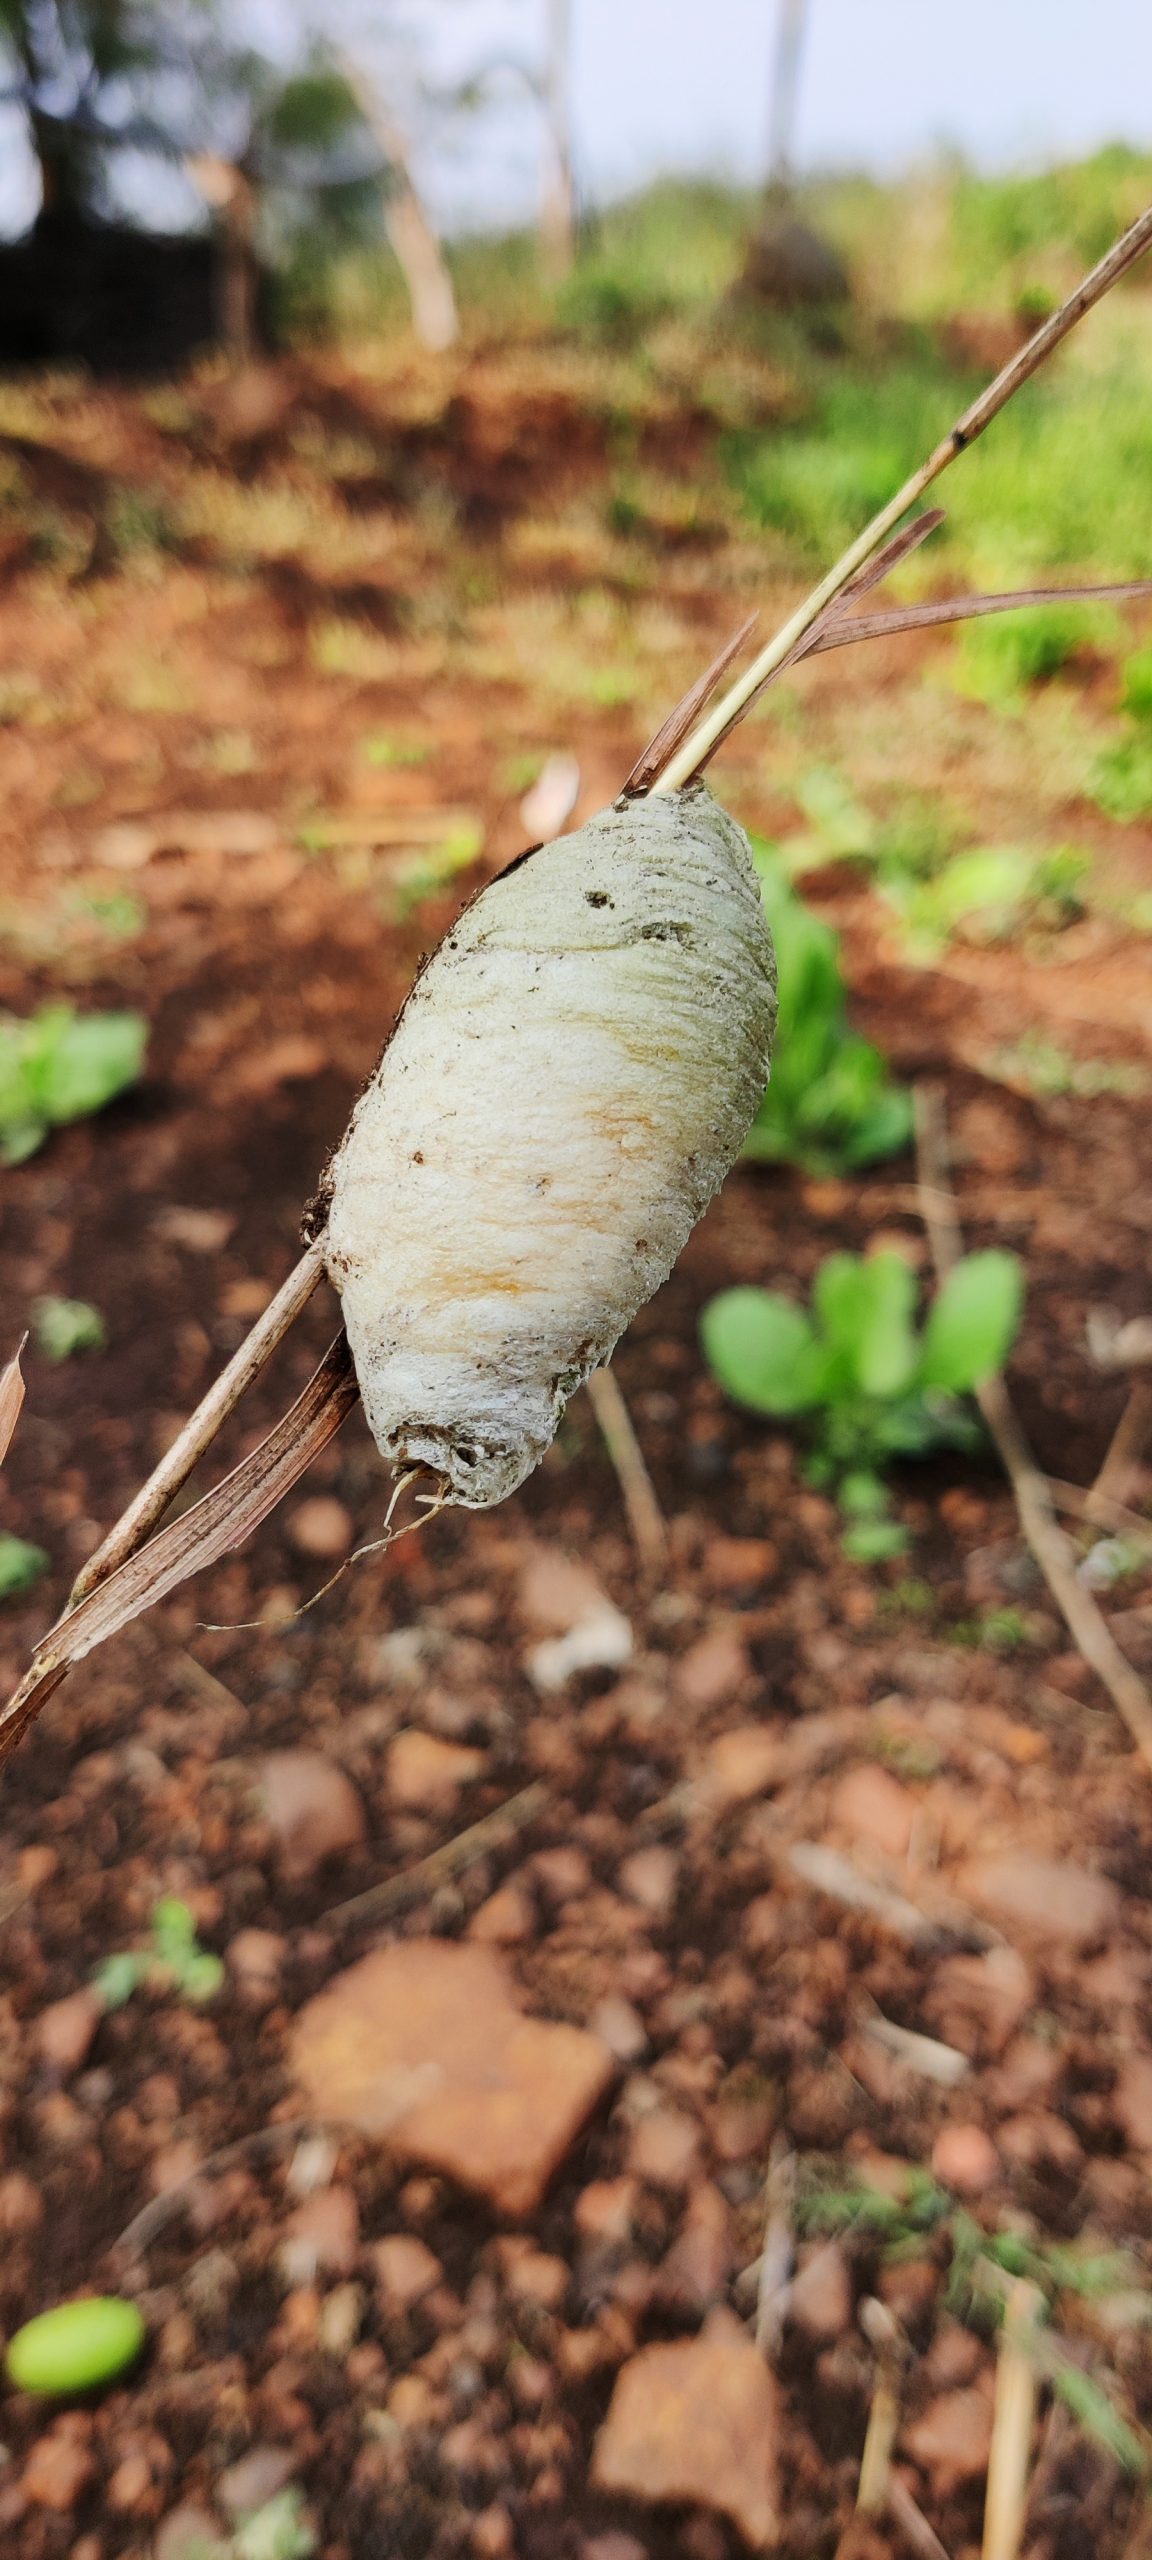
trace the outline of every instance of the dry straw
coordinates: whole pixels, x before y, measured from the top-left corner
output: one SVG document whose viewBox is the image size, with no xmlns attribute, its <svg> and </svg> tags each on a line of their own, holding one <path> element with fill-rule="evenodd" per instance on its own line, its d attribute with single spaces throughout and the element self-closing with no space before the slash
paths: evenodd
<svg viewBox="0 0 1152 2560">
<path fill-rule="evenodd" d="M 6 1759 L 71 1665 L 195 1572 L 239 1545 L 299 1478 L 354 1405 L 359 1390 L 343 1331 L 296 1403 L 255 1451 L 176 1522 L 152 1535 L 170 1502 L 314 1291 L 324 1267 L 324 1238 L 317 1236 L 247 1340 L 82 1574 L 63 1615 L 37 1649 L 27 1673 L 0 1714 L 0 1762 Z M 852 641 L 1043 600 L 1064 590 L 1035 589 L 1014 597 L 974 598 L 861 617 L 848 609 L 933 528 L 939 516 L 924 517 L 898 532 L 903 517 L 1051 355 L 1078 322 L 1152 245 L 1152 206 L 1139 217 L 1023 349 L 1009 362 L 780 629 L 716 699 L 715 690 L 748 636 L 742 630 L 671 717 L 629 778 L 629 790 L 673 794 L 698 775 L 765 686 L 801 657 Z M 1134 585 L 1078 591 L 1117 598 L 1148 591 Z M 8 1421 L 19 1387 L 8 1375 Z"/>
</svg>

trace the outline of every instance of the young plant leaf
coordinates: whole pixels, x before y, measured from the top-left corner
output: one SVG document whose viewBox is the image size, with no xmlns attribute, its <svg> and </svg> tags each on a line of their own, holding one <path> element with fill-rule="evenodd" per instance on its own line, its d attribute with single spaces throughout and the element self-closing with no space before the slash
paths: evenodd
<svg viewBox="0 0 1152 2560">
<path fill-rule="evenodd" d="M 16 1595 L 32 1587 L 48 1569 L 50 1560 L 46 1552 L 37 1545 L 10 1534 L 2 1534 L 0 1538 L 0 1600 Z"/>
<path fill-rule="evenodd" d="M 1003 1365 L 1016 1336 L 1023 1302 L 1022 1271 L 1016 1255 L 992 1249 L 967 1255 L 944 1280 L 929 1314 L 922 1341 L 916 1381 L 921 1387 L 955 1393 L 969 1392 L 995 1374 Z"/>
<path fill-rule="evenodd" d="M 701 1329 L 706 1357 L 720 1383 L 735 1401 L 759 1413 L 782 1416 L 803 1412 L 820 1399 L 820 1357 L 814 1329 L 803 1312 L 783 1297 L 752 1286 L 723 1292 L 705 1309 Z"/>
<path fill-rule="evenodd" d="M 22 1339 L 15 1354 L 0 1373 L 0 1464 L 2 1464 L 12 1440 L 24 1401 L 25 1390 L 21 1367 L 21 1358 L 27 1338 L 26 1334 Z"/>
</svg>

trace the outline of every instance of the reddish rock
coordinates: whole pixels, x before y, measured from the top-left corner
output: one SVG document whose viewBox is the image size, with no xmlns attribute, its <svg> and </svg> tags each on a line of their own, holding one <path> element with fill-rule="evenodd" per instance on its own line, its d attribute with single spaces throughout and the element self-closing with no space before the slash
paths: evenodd
<svg viewBox="0 0 1152 2560">
<path fill-rule="evenodd" d="M 48 2434 L 35 2441 L 24 2465 L 21 2484 L 25 2494 L 33 2504 L 60 2514 L 70 2512 L 89 2489 L 96 2475 L 96 2460 L 85 2437 L 77 2434 L 73 2422 L 64 2417 Z"/>
<path fill-rule="evenodd" d="M 1145 2052 L 1134 2052 L 1123 2063 L 1112 2093 L 1112 2112 L 1128 2143 L 1136 2150 L 1152 2152 L 1152 2056 Z"/>
<path fill-rule="evenodd" d="M 981 2476 L 986 2472 L 991 2439 L 992 2403 L 986 2392 L 974 2387 L 950 2392 L 933 2399 L 920 2417 L 904 2427 L 901 2439 L 902 2450 L 924 2471 L 931 2475 L 945 2496 L 961 2481 Z"/>
<path fill-rule="evenodd" d="M 1012 1938 L 1017 1935 L 1054 1950 L 1077 1952 L 1100 1942 L 1119 1924 L 1123 1899 L 1111 1881 L 1067 1861 L 1020 1851 L 1002 1851 L 969 1861 L 958 1875 L 957 1889 L 963 1898 L 988 1916 Z"/>
<path fill-rule="evenodd" d="M 778 1570 L 778 1550 L 769 1540 L 755 1538 L 720 1535 L 710 1539 L 704 1551 L 702 1565 L 704 1579 L 711 1590 L 744 1594 L 764 1591 Z"/>
<path fill-rule="evenodd" d="M 839 2243 L 831 2242 L 805 2253 L 791 2286 L 789 2298 L 789 2318 L 811 2342 L 823 2345 L 834 2340 L 848 2328 L 853 2315 L 854 2295 L 849 2265 Z"/>
<path fill-rule="evenodd" d="M 257 1764 L 257 1776 L 264 1812 L 276 1839 L 282 1873 L 288 1882 L 305 1882 L 328 1859 L 359 1845 L 367 1834 L 362 1802 L 345 1773 L 321 1752 L 289 1750 L 267 1754 Z"/>
<path fill-rule="evenodd" d="M 1036 2005 L 1037 1987 L 1033 1972 L 1015 1948 L 998 1945 L 982 1955 L 959 1955 L 944 1959 L 936 1969 L 926 2000 L 926 2012 L 933 2031 L 968 2055 L 982 2049 L 992 2054 L 1001 2052 L 1025 2016 Z"/>
<path fill-rule="evenodd" d="M 222 2509 L 233 2524 L 238 2523 L 267 2504 L 290 2483 L 299 2465 L 299 2456 L 292 2448 L 281 2445 L 259 2445 L 226 2468 L 216 2482 L 215 2495 Z"/>
<path fill-rule="evenodd" d="M 780 1736 L 776 1731 L 756 1724 L 734 1727 L 711 1742 L 704 1765 L 703 1787 L 712 1803 L 721 1808 L 751 1799 L 778 1783 L 780 1770 Z"/>
<path fill-rule="evenodd" d="M 998 2142 L 1004 2157 L 1018 2165 L 1035 2167 L 1047 2164 L 1071 2175 L 1079 2174 L 1083 2164 L 1082 2148 L 1071 2125 L 1059 2116 L 1044 2110 L 1034 2110 L 1007 2118 L 998 2127 Z"/>
<path fill-rule="evenodd" d="M 716 2309 L 696 2339 L 646 2347 L 626 2364 L 617 2379 L 608 2415 L 596 2439 L 590 2475 L 596 2488 L 651 2503 L 696 2503 L 729 2518 L 751 2552 L 770 2551 L 778 2532 L 777 2453 L 780 2428 L 776 2384 L 745 2330 L 728 2311 Z"/>
<path fill-rule="evenodd" d="M 678 1858 L 673 1850 L 661 1845 L 653 1845 L 634 1852 L 621 1864 L 618 1880 L 621 1892 L 656 1918 L 666 1918 L 674 1903 L 678 1887 L 680 1867 Z"/>
<path fill-rule="evenodd" d="M 416 2235 L 395 2233 L 376 2243 L 371 2252 L 376 2274 L 377 2287 L 385 2309 L 393 2313 L 406 2311 L 432 2291 L 442 2281 L 443 2271 L 440 2260 Z"/>
<path fill-rule="evenodd" d="M 69 2077 L 83 2066 L 105 2013 L 105 2001 L 95 1986 L 86 1986 L 58 2000 L 43 2010 L 35 2021 L 32 2031 L 34 2046 L 40 2060 L 56 2077 Z"/>
<path fill-rule="evenodd" d="M 691 2191 L 679 2234 L 663 2260 L 659 2273 L 659 2291 L 665 2299 L 701 2312 L 722 2299 L 733 2264 L 733 2240 L 729 2207 L 717 2187 L 704 2181 Z"/>
<path fill-rule="evenodd" d="M 13 2170 L 0 2178 L 0 2234 L 11 2236 L 29 2232 L 37 2228 L 43 2219 L 44 2207 L 40 2190 L 29 2176 L 21 2170 Z"/>
<path fill-rule="evenodd" d="M 699 2128 L 693 2118 L 679 2110 L 660 2107 L 640 2117 L 632 2129 L 628 2152 L 628 2168 L 633 2175 L 654 2185 L 676 2189 L 690 2185 L 699 2173 L 701 2162 L 701 2140 Z"/>
<path fill-rule="evenodd" d="M 291 1510 L 287 1519 L 287 1534 L 290 1544 L 303 1556 L 323 1562 L 335 1562 L 347 1555 L 352 1545 L 354 1534 L 354 1523 L 346 1507 L 334 1497 L 319 1495 L 304 1500 Z"/>
<path fill-rule="evenodd" d="M 462 1791 L 479 1777 L 485 1765 L 485 1753 L 414 1728 L 407 1728 L 396 1735 L 388 1750 L 386 1767 L 389 1801 L 397 1808 L 434 1812 L 450 1812 Z"/>
<path fill-rule="evenodd" d="M 516 1879 L 510 1879 L 473 1913 L 468 1925 L 468 1936 L 477 1942 L 497 1945 L 527 1943 L 535 1935 L 536 1915 L 532 1897 L 524 1884 Z"/>
<path fill-rule="evenodd" d="M 280 2264 L 287 2282 L 293 2287 L 311 2285 L 322 2274 L 347 2276 L 355 2263 L 359 2246 L 359 2214 L 356 2196 L 350 2188 L 333 2185 L 321 2189 L 305 2199 L 290 2216 L 279 2251 Z"/>
<path fill-rule="evenodd" d="M 579 2193 L 574 2206 L 574 2221 L 577 2229 L 585 2239 L 611 2246 L 626 2244 L 632 2236 L 640 2190 L 636 2177 L 623 2176 L 614 2179 L 593 2181 Z"/>
<path fill-rule="evenodd" d="M 505 2248 L 505 2278 L 509 2291 L 518 2299 L 535 2302 L 543 2308 L 555 2311 L 564 2302 L 571 2281 L 570 2270 L 565 2260 L 516 2240 Z"/>
<path fill-rule="evenodd" d="M 591 1868 L 585 1852 L 573 1844 L 537 1852 L 532 1862 L 532 1870 L 541 1889 L 549 1903 L 559 1906 L 584 1894 L 591 1884 Z"/>
<path fill-rule="evenodd" d="M 853 1844 L 880 1851 L 885 1856 L 899 1862 L 907 1858 L 917 1811 L 916 1799 L 888 1771 L 878 1765 L 865 1763 L 848 1770 L 834 1788 L 829 1809 L 831 1826 Z"/>
<path fill-rule="evenodd" d="M 681 1694 L 689 1705 L 701 1709 L 721 1704 L 737 1695 L 749 1673 L 750 1659 L 745 1641 L 735 1630 L 720 1625 L 704 1634 L 688 1650 L 676 1667 L 675 1678 Z"/>
<path fill-rule="evenodd" d="M 961 2195 L 976 2198 L 996 2184 L 1000 2174 L 1000 2160 L 995 2146 L 982 2127 L 971 2124 L 949 2124 L 942 2129 L 933 2146 L 931 2164 L 933 2174 L 941 2184 Z"/>
<path fill-rule="evenodd" d="M 410 1939 L 367 1956 L 308 2003 L 295 2024 L 292 2062 L 310 2103 L 320 2114 L 387 2137 L 396 2156 L 446 2173 L 514 2217 L 531 2212 L 612 2077 L 612 2059 L 600 2041 L 571 2025 L 540 2022 L 519 2011 L 505 1966 L 488 1947 Z"/>
</svg>

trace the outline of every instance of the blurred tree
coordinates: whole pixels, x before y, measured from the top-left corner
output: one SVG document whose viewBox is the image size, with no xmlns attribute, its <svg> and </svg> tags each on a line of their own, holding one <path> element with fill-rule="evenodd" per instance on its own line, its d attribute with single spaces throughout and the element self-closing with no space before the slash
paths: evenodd
<svg viewBox="0 0 1152 2560">
<path fill-rule="evenodd" d="M 759 219 L 749 242 L 740 283 L 741 293 L 782 308 L 829 307 L 848 298 L 849 281 L 841 260 L 825 239 L 797 217 L 795 206 L 795 139 L 801 62 L 809 18 L 809 0 L 779 0 L 771 77 L 768 168 Z"/>
</svg>

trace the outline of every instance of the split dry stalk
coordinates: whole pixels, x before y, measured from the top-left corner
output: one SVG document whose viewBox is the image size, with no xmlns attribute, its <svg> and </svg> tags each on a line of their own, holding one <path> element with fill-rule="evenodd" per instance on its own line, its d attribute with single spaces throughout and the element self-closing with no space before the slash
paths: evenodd
<svg viewBox="0 0 1152 2560">
<path fill-rule="evenodd" d="M 765 2224 L 761 2255 L 758 2264 L 755 2339 L 757 2347 L 770 2363 L 779 2352 L 788 2306 L 795 2247 L 796 2158 L 785 2137 L 777 2133 L 773 2140 L 765 2185 Z"/>
<path fill-rule="evenodd" d="M 317 1237 L 157 1469 L 79 1576 L 66 1615 L 41 1643 L 19 1688 L 0 1715 L 0 1765 L 77 1657 L 209 1560 L 239 1544 L 301 1472 L 357 1399 L 349 1362 L 339 1377 L 331 1355 L 286 1420 L 228 1481 L 232 1498 L 226 1538 L 211 1494 L 176 1526 L 184 1534 L 178 1570 L 163 1544 L 167 1531 L 144 1549 L 144 1541 L 317 1285 L 323 1264 L 323 1237 Z M 876 516 L 776 634 L 709 709 L 704 709 L 720 669 L 711 670 L 669 720 L 630 776 L 630 787 L 672 794 L 700 771 L 767 682 L 798 657 L 855 639 L 1006 606 L 1005 598 L 963 599 L 957 608 L 913 607 L 893 615 L 851 618 L 843 610 L 922 540 L 939 519 L 934 513 L 899 531 L 900 520 L 1152 243 L 1152 206 L 1137 219 L 1062 305 L 966 411 L 926 461 Z M 1152 1765 L 1152 1707 L 1138 1682 L 1123 1713 L 1148 1722 L 1142 1746 Z M 113 1602 L 82 1644 L 72 1621 L 103 1592 Z M 726 668 L 745 635 L 742 631 L 721 656 Z M 1122 1680 L 1136 1678 L 1113 1647 Z M 295 1457 L 282 1435 L 297 1427 Z M 119 1582 L 126 1572 L 134 1576 L 128 1591 Z M 1098 1631 L 1112 1645 L 1097 1611 Z"/>
<path fill-rule="evenodd" d="M 323 1915 L 323 1926 L 336 1928 L 381 1922 L 416 1901 L 429 1897 L 480 1858 L 519 1835 L 544 1809 L 549 1791 L 543 1782 L 535 1781 L 413 1866 L 330 1909 Z"/>
<path fill-rule="evenodd" d="M 855 2511 L 837 2545 L 836 2560 L 852 2560 L 869 2521 L 885 2514 L 889 2508 L 892 2460 L 900 2421 L 901 2381 L 907 2354 L 906 2341 L 889 2308 L 871 2296 L 860 2305 L 860 2324 L 876 2355 L 876 2371 L 859 2474 Z"/>
<path fill-rule="evenodd" d="M 977 1402 L 1009 1476 L 1024 1537 L 1080 1653 L 1107 1690 L 1147 1768 L 1152 1772 L 1152 1698 L 1139 1675 L 1118 1646 L 1093 1596 L 1076 1575 L 1064 1534 L 1060 1529 L 1050 1488 L 1033 1460 L 1002 1376 L 995 1376 L 977 1391 Z M 943 1280 L 961 1257 L 963 1242 L 950 1177 L 947 1132 L 942 1095 L 921 1085 L 914 1093 L 920 1207 L 938 1276 Z"/>
<path fill-rule="evenodd" d="M 630 1412 L 613 1370 L 607 1367 L 594 1371 L 584 1383 L 604 1444 L 617 1476 L 639 1559 L 644 1571 L 654 1577 L 661 1573 L 667 1561 L 668 1543 L 666 1525 L 631 1418 Z"/>
<path fill-rule="evenodd" d="M 1037 2394 L 1037 2377 L 1034 2342 L 1045 2309 L 1044 2298 L 1038 2287 L 1026 2279 L 1008 2279 L 1004 2284 L 1004 2309 L 999 2341 L 992 2434 L 987 2481 L 982 2560 L 1019 2560 L 1027 2503 L 1028 2479 Z"/>
</svg>

